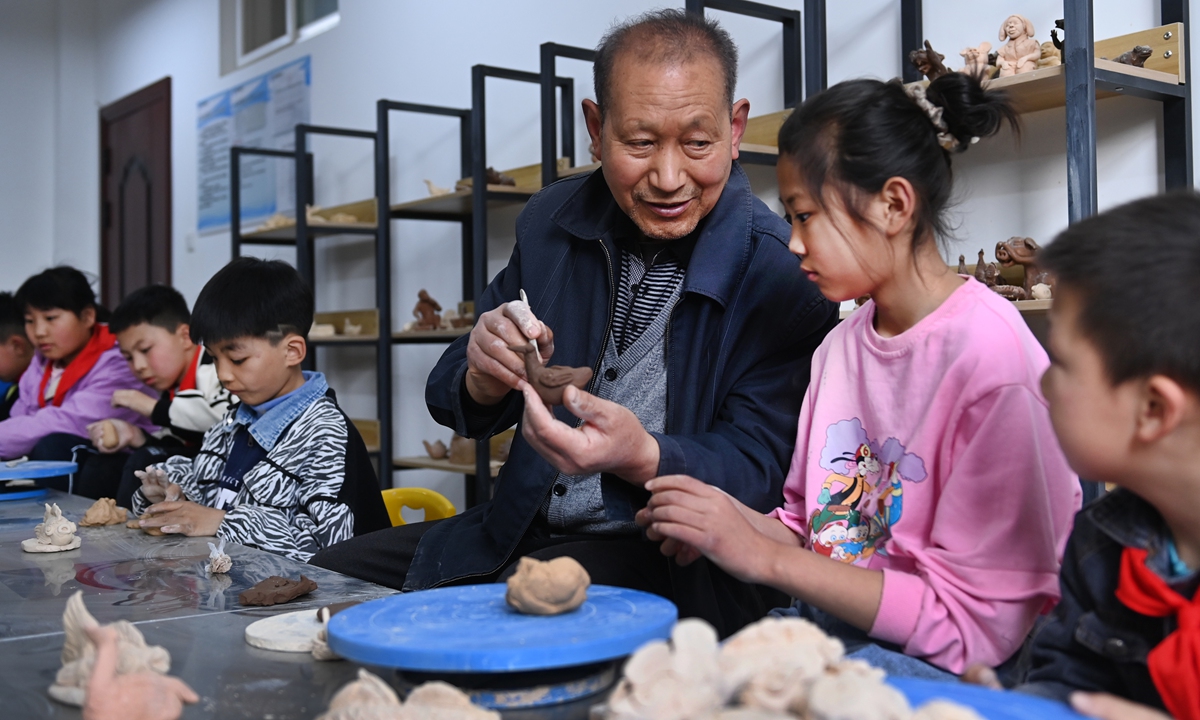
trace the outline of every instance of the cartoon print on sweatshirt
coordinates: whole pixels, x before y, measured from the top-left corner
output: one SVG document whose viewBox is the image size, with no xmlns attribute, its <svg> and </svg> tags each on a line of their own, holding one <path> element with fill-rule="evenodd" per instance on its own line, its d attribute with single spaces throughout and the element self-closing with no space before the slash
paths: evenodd
<svg viewBox="0 0 1200 720">
<path fill-rule="evenodd" d="M 924 462 L 918 455 L 908 453 L 901 441 L 893 437 L 880 444 L 869 437 L 860 419 L 855 418 L 837 422 L 827 428 L 826 441 L 821 453 L 820 466 L 830 471 L 817 498 L 820 508 L 812 513 L 809 524 L 812 550 L 845 563 L 856 563 L 877 553 L 886 554 L 886 543 L 892 527 L 901 519 L 903 507 L 903 481 L 920 482 L 927 478 Z"/>
</svg>

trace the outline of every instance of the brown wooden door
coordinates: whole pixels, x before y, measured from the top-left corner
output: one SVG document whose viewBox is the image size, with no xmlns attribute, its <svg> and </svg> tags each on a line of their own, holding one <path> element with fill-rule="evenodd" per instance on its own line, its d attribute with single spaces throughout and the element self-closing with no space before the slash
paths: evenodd
<svg viewBox="0 0 1200 720">
<path fill-rule="evenodd" d="M 152 283 L 171 284 L 171 158 L 170 153 L 171 83 L 168 77 L 102 108 L 100 112 L 101 140 L 101 301 L 111 310 L 131 291 Z"/>
</svg>

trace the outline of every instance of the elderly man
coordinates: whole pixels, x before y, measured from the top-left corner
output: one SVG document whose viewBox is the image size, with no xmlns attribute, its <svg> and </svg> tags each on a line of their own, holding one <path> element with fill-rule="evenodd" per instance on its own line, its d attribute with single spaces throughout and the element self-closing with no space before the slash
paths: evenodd
<svg viewBox="0 0 1200 720">
<path fill-rule="evenodd" d="M 746 100 L 733 101 L 738 53 L 729 36 L 713 22 L 675 9 L 646 14 L 609 32 L 598 49 L 594 72 L 598 102 L 584 101 L 582 110 L 603 170 L 557 182 L 532 198 L 517 222 L 517 244 L 508 264 L 476 303 L 481 315 L 471 335 L 452 344 L 428 378 L 427 400 L 435 420 L 470 438 L 488 437 L 518 422 L 521 428 L 489 501 L 452 519 L 411 525 L 362 536 L 318 554 L 313 563 L 392 587 L 415 590 L 455 583 L 494 581 L 520 557 L 572 556 L 585 566 L 594 582 L 646 590 L 676 601 L 682 617 L 701 616 L 726 635 L 763 615 L 779 598 L 740 582 L 704 561 L 681 567 L 666 559 L 633 522 L 647 495 L 641 485 L 660 474 L 690 473 L 764 512 L 779 505 L 813 350 L 836 322 L 836 310 L 801 274 L 787 247 L 790 227 L 755 197 L 736 159 L 750 107 Z M 547 408 L 525 381 L 523 357 L 510 349 L 537 340 L 542 360 L 596 370 L 587 392 L 567 387 L 562 408 Z M 529 305 L 517 301 L 524 288 Z"/>
</svg>

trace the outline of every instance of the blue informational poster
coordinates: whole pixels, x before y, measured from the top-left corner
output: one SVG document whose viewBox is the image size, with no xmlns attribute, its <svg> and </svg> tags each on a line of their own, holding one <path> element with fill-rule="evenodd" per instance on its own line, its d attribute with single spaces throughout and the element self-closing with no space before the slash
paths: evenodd
<svg viewBox="0 0 1200 720">
<path fill-rule="evenodd" d="M 311 60 L 306 56 L 198 102 L 197 128 L 198 146 L 198 231 L 203 232 L 226 230 L 230 227 L 229 150 L 233 145 L 286 150 L 294 150 L 294 126 L 310 120 Z M 288 160 L 248 156 L 241 160 L 241 217 L 243 225 L 255 225 L 277 213 L 294 214 L 294 163 Z"/>
</svg>

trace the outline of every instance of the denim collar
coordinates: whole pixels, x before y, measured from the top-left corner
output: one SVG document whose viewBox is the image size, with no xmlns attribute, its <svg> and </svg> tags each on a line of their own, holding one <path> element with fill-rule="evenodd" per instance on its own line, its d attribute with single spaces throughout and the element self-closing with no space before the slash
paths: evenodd
<svg viewBox="0 0 1200 720">
<path fill-rule="evenodd" d="M 729 178 L 715 206 L 701 222 L 687 266 L 684 291 L 705 295 L 727 308 L 748 266 L 752 246 L 751 237 L 754 226 L 754 197 L 748 178 L 736 160 L 732 165 Z M 568 200 L 552 214 L 552 220 L 575 237 L 585 240 L 612 240 L 627 218 L 616 202 L 601 172 L 597 171 L 584 181 Z M 780 239 L 786 244 L 787 236 Z"/>
<path fill-rule="evenodd" d="M 248 406 L 244 404 L 239 405 L 231 424 L 230 431 L 240 425 L 246 426 L 252 436 L 260 446 L 269 451 L 273 449 L 280 436 L 312 403 L 327 393 L 328 387 L 324 374 L 319 372 L 303 371 L 304 383 L 301 387 L 280 398 L 281 402 L 272 406 L 260 417 Z"/>
<path fill-rule="evenodd" d="M 1121 546 L 1139 548 L 1147 551 L 1147 566 L 1173 585 L 1179 581 L 1188 582 L 1197 576 L 1194 572 L 1181 576 L 1172 571 L 1171 555 L 1173 540 L 1169 529 L 1159 512 L 1152 505 L 1128 490 L 1117 489 L 1097 500 L 1084 509 L 1098 529 Z"/>
</svg>

